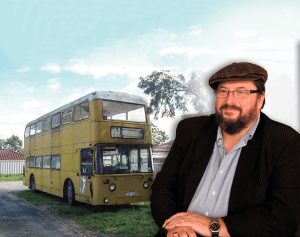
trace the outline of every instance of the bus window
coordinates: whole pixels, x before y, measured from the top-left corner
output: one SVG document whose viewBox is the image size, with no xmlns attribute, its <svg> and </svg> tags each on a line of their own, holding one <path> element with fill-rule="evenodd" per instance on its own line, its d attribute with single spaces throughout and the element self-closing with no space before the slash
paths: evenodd
<svg viewBox="0 0 300 237">
<path fill-rule="evenodd" d="M 30 126 L 27 126 L 25 130 L 25 137 L 28 137 L 30 134 Z"/>
<path fill-rule="evenodd" d="M 32 124 L 30 127 L 30 135 L 34 135 L 36 130 L 36 124 Z"/>
<path fill-rule="evenodd" d="M 28 158 L 29 162 L 29 166 L 30 168 L 34 168 L 35 166 L 35 157 L 30 157 Z"/>
<path fill-rule="evenodd" d="M 74 111 L 74 121 L 77 121 L 88 118 L 89 116 L 89 104 L 87 100 L 86 102 L 84 102 L 80 104 L 75 106 Z"/>
<path fill-rule="evenodd" d="M 60 126 L 61 124 L 61 113 L 58 113 L 52 116 L 52 121 L 51 126 L 52 128 L 56 128 Z"/>
<path fill-rule="evenodd" d="M 103 119 L 108 120 L 119 120 L 137 122 L 146 122 L 145 109 L 144 105 L 136 104 L 132 104 L 123 102 L 109 101 L 103 100 Z"/>
<path fill-rule="evenodd" d="M 35 167 L 38 168 L 42 168 L 42 157 L 36 157 L 35 162 Z"/>
<path fill-rule="evenodd" d="M 48 117 L 44 119 L 43 124 L 43 129 L 41 130 L 46 131 L 50 130 L 51 126 L 51 117 Z"/>
<path fill-rule="evenodd" d="M 36 134 L 43 132 L 42 131 L 43 121 L 39 121 L 38 123 L 37 121 L 36 130 Z"/>
<path fill-rule="evenodd" d="M 136 149 L 131 149 L 129 153 L 130 161 L 130 172 L 137 172 L 139 171 L 138 156 L 138 150 Z"/>
<path fill-rule="evenodd" d="M 95 162 L 95 173 L 127 173 L 132 172 L 130 173 L 147 172 L 152 172 L 152 167 L 150 154 L 149 149 L 145 148 L 139 149 L 141 148 L 113 147 L 97 147 L 96 151 Z"/>
<path fill-rule="evenodd" d="M 50 166 L 50 162 L 51 158 L 50 156 L 43 156 L 43 168 L 48 168 L 49 170 Z"/>
<path fill-rule="evenodd" d="M 116 170 L 118 166 L 118 161 L 120 157 L 120 156 L 118 153 L 118 152 L 117 148 L 107 147 L 106 147 L 102 149 L 103 168 L 103 173 L 113 173 L 114 170 L 116 173 Z"/>
<path fill-rule="evenodd" d="M 66 109 L 66 110 L 62 112 L 62 123 L 63 125 L 68 124 L 72 122 L 72 112 L 73 112 L 72 108 L 70 108 Z"/>
<path fill-rule="evenodd" d="M 93 157 L 92 153 L 92 149 L 88 148 L 86 149 L 82 149 L 81 152 L 81 173 L 84 175 L 88 175 L 92 174 L 92 157 Z"/>
<path fill-rule="evenodd" d="M 103 173 L 127 173 L 129 172 L 127 152 L 125 150 L 117 148 L 109 147 L 105 147 L 102 149 L 103 169 Z"/>
<path fill-rule="evenodd" d="M 60 156 L 58 155 L 53 155 L 51 158 L 51 169 L 55 169 L 59 170 L 60 168 Z"/>
</svg>

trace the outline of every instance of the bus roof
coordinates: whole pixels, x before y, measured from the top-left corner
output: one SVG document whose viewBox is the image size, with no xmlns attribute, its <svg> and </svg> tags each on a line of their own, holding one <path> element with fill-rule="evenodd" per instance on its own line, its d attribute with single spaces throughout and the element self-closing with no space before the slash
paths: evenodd
<svg viewBox="0 0 300 237">
<path fill-rule="evenodd" d="M 27 124 L 26 127 L 31 124 L 48 117 L 52 115 L 62 111 L 70 107 L 80 103 L 88 100 L 89 101 L 96 99 L 101 99 L 113 101 L 125 102 L 134 104 L 138 104 L 147 105 L 147 103 L 146 99 L 140 96 L 130 94 L 121 92 L 105 91 L 95 91 L 84 96 L 71 102 L 56 109 L 32 121 Z"/>
</svg>

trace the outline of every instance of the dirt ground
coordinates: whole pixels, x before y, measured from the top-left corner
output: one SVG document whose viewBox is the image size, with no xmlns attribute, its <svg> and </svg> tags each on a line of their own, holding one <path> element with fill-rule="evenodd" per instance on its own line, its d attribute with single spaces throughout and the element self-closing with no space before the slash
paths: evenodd
<svg viewBox="0 0 300 237">
<path fill-rule="evenodd" d="M 8 182 L 0 182 L 0 237 L 12 237 L 16 236 L 21 237 L 42 236 L 61 237 L 75 236 L 106 237 L 108 236 L 106 235 L 89 231 L 82 226 L 77 225 L 72 221 L 53 213 L 45 212 L 16 197 L 15 192 L 29 189 L 23 185 L 22 181 L 10 181 Z"/>
</svg>

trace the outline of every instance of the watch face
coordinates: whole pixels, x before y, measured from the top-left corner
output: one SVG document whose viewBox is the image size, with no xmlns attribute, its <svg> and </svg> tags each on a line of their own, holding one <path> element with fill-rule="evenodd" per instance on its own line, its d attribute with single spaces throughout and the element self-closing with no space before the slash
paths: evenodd
<svg viewBox="0 0 300 237">
<path fill-rule="evenodd" d="M 220 228 L 220 227 L 219 223 L 215 222 L 213 222 L 210 224 L 210 228 L 211 232 L 219 232 Z"/>
</svg>

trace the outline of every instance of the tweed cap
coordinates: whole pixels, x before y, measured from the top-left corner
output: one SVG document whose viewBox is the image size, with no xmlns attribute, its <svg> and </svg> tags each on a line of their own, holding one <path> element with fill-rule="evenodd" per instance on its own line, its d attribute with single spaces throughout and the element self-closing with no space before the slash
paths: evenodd
<svg viewBox="0 0 300 237">
<path fill-rule="evenodd" d="M 209 81 L 209 85 L 215 90 L 220 82 L 230 81 L 251 80 L 255 81 L 256 80 L 261 80 L 265 83 L 267 80 L 268 75 L 266 70 L 260 66 L 257 65 L 252 63 L 246 62 L 235 62 L 222 68 L 210 77 Z"/>
</svg>

